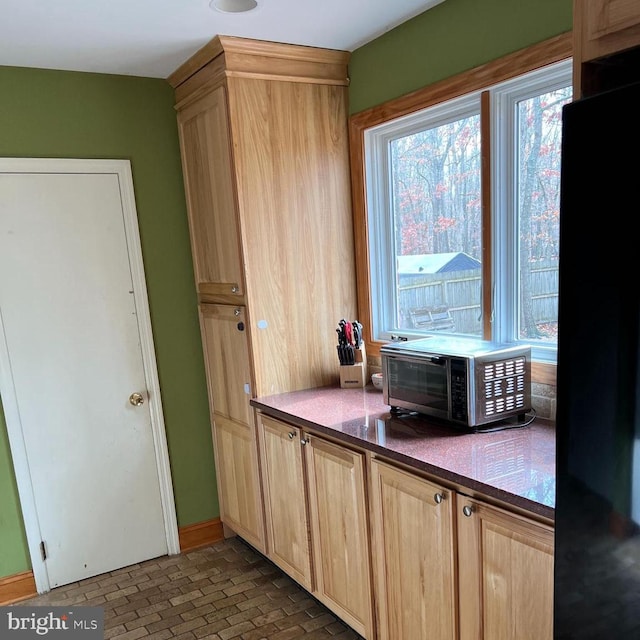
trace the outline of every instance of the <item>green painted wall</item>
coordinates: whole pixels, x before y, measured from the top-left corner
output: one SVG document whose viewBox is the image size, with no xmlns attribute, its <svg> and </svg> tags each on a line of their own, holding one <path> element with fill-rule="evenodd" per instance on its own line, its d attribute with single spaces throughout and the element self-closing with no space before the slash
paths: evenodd
<svg viewBox="0 0 640 640">
<path fill-rule="evenodd" d="M 0 404 L 0 577 L 27 570 L 30 566 L 25 537 L 21 511 L 17 495 L 17 491 L 5 425 L 3 410 Z"/>
<path fill-rule="evenodd" d="M 572 29 L 572 0 L 447 0 L 353 52 L 349 67 L 351 81 L 349 92 L 351 114 L 355 113 L 410 92 Z"/>
<path fill-rule="evenodd" d="M 124 158 L 131 161 L 166 427 L 178 520 L 180 527 L 219 516 L 203 361 L 196 306 L 172 88 L 164 80 L 122 76 L 0 67 L 0 84 L 3 88 L 0 104 L 0 156 L 48 157 Z M 0 413 L 0 577 L 28 570 L 30 566 L 8 443 L 4 416 Z"/>
</svg>

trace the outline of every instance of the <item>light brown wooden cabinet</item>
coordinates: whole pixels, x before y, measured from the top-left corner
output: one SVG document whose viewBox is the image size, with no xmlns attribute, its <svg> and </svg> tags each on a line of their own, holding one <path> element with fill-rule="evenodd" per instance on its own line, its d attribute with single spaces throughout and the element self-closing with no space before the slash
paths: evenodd
<svg viewBox="0 0 640 640">
<path fill-rule="evenodd" d="M 199 309 L 210 404 L 221 520 L 258 549 L 265 552 L 265 540 L 262 493 L 259 473 L 257 445 L 253 410 L 249 403 L 251 379 L 248 354 L 248 338 L 246 328 L 244 308 L 225 305 L 202 304 Z"/>
<path fill-rule="evenodd" d="M 190 235 L 197 292 L 201 301 L 210 301 L 242 304 L 244 300 L 244 277 L 236 207 L 226 90 L 224 86 L 219 86 L 199 99 L 192 102 L 178 111 L 178 118 Z"/>
<path fill-rule="evenodd" d="M 168 78 L 174 89 L 196 286 L 201 310 L 203 340 L 213 425 L 222 522 L 263 550 L 264 530 L 262 510 L 254 419 L 248 398 L 332 384 L 338 380 L 335 327 L 340 318 L 355 318 L 355 273 L 348 154 L 347 109 L 347 52 L 221 36 L 213 39 Z M 245 329 L 240 340 L 236 332 L 239 308 Z"/>
<path fill-rule="evenodd" d="M 402 638 L 442 640 L 551 640 L 553 635 L 553 531 L 551 527 L 468 497 L 378 460 L 373 460 L 371 466 L 373 540 L 378 551 L 375 569 L 381 640 Z"/>
<path fill-rule="evenodd" d="M 253 378 L 252 394 L 262 396 L 337 383 L 338 373 L 335 326 L 342 317 L 355 318 L 356 303 L 355 264 L 348 150 L 347 72 L 348 52 L 219 36 L 206 45 L 168 79 L 175 88 L 178 125 L 196 282 L 200 302 L 244 304 L 250 331 L 249 353 Z"/>
<path fill-rule="evenodd" d="M 303 433 L 306 463 L 315 573 L 315 597 L 326 605 L 365 638 L 372 639 L 374 635 L 370 541 L 365 476 L 365 455 L 327 441 L 315 435 Z"/>
<path fill-rule="evenodd" d="M 551 526 L 541 524 L 474 499 L 459 496 L 457 508 L 459 568 L 460 640 L 553 640 L 553 608 L 554 534 Z"/>
<path fill-rule="evenodd" d="M 640 62 L 639 56 L 634 52 L 627 58 L 625 53 L 640 45 L 640 2 L 636 0 L 574 0 L 573 26 L 574 30 L 574 93 L 576 98 L 582 95 L 590 95 L 612 87 L 616 80 L 617 67 L 625 67 L 623 75 L 628 76 L 629 69 L 636 68 Z M 623 53 L 614 62 L 612 56 Z"/>
<path fill-rule="evenodd" d="M 258 419 L 267 529 L 267 556 L 277 564 L 365 638 L 374 639 L 368 513 L 366 498 L 364 454 L 346 448 L 265 415 L 258 414 Z"/>
<path fill-rule="evenodd" d="M 400 638 L 415 640 L 455 640 L 457 636 L 457 617 L 455 525 L 455 493 L 431 482 L 377 460 L 372 460 L 371 467 L 373 546 L 375 550 L 375 568 L 380 640 L 396 640 Z"/>
<path fill-rule="evenodd" d="M 581 45 L 581 57 L 582 61 L 591 60 L 636 46 L 640 41 L 640 4 L 635 0 L 575 0 L 574 7 L 574 23 L 578 29 L 578 35 Z"/>
<path fill-rule="evenodd" d="M 264 416 L 258 418 L 264 492 L 267 536 L 267 556 L 309 591 L 313 591 L 310 533 L 301 442 L 301 429 Z"/>
</svg>

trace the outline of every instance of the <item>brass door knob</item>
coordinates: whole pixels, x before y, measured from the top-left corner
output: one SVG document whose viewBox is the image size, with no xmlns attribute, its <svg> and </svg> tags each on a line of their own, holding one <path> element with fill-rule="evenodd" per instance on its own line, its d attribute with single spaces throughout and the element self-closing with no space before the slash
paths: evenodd
<svg viewBox="0 0 640 640">
<path fill-rule="evenodd" d="M 139 393 L 135 392 L 130 395 L 129 400 L 130 404 L 134 406 L 140 406 L 144 404 L 144 399 L 142 395 Z"/>
</svg>

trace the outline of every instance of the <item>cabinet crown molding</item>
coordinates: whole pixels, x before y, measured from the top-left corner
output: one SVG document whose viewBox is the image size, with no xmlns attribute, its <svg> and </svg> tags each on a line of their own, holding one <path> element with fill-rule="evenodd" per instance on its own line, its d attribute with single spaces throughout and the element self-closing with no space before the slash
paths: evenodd
<svg viewBox="0 0 640 640">
<path fill-rule="evenodd" d="M 345 51 L 273 42 L 231 36 L 217 35 L 194 54 L 166 79 L 175 90 L 200 71 L 214 62 L 218 63 L 226 76 L 236 75 L 261 76 L 288 81 L 348 85 L 347 67 L 351 54 Z"/>
</svg>

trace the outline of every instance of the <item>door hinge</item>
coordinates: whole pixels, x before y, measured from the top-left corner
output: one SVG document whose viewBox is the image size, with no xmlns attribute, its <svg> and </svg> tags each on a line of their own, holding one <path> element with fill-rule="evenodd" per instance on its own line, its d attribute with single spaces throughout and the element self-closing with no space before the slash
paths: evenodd
<svg viewBox="0 0 640 640">
<path fill-rule="evenodd" d="M 40 550 L 42 559 L 44 562 L 47 558 L 47 555 L 45 543 L 46 542 L 42 541 L 40 543 Z"/>
</svg>

